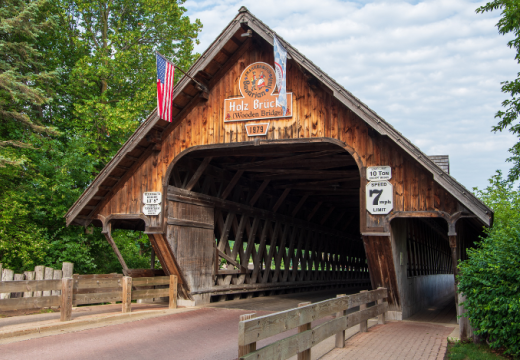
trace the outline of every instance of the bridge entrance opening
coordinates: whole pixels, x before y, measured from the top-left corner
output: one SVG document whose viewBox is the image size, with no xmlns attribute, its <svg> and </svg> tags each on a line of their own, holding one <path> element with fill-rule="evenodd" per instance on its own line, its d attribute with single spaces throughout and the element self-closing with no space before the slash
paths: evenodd
<svg viewBox="0 0 520 360">
<path fill-rule="evenodd" d="M 349 153 L 336 144 L 326 142 L 308 143 L 299 143 L 233 147 L 193 149 L 176 161 L 171 169 L 167 193 L 167 239 L 190 288 L 190 292 L 197 302 L 203 303 L 261 296 L 331 289 L 344 290 L 369 289 L 371 284 L 365 252 L 360 232 L 360 172 L 355 160 Z"/>
</svg>

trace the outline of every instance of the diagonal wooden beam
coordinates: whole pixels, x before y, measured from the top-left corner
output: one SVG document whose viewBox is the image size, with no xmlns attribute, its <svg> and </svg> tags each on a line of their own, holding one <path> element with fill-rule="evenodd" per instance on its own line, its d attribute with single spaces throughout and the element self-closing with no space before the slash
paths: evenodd
<svg viewBox="0 0 520 360">
<path fill-rule="evenodd" d="M 310 195 L 311 194 L 305 194 L 300 200 L 294 209 L 291 215 L 293 216 L 291 217 L 295 217 L 298 212 L 303 205 L 306 201 Z"/>
<path fill-rule="evenodd" d="M 275 213 L 276 213 L 279 208 L 282 204 L 285 199 L 289 193 L 291 189 L 289 188 L 288 188 L 283 191 L 283 192 L 273 207 L 272 211 Z"/>
<path fill-rule="evenodd" d="M 244 172 L 243 170 L 238 170 L 240 171 L 237 171 L 230 182 L 225 189 L 220 197 L 221 199 L 225 200 L 229 195 L 241 177 Z"/>
<path fill-rule="evenodd" d="M 253 221 L 253 223 L 250 230 L 248 234 L 248 240 L 247 245 L 243 259 L 241 259 L 241 263 L 242 265 L 247 267 L 249 263 L 249 259 L 254 248 L 255 243 L 254 243 L 256 236 L 257 230 L 260 222 L 260 218 L 259 217 L 255 217 Z"/>
<path fill-rule="evenodd" d="M 178 169 L 174 168 L 172 172 L 173 175 L 174 185 L 179 188 L 180 187 L 182 186 L 182 182 L 179 175 Z"/>
<path fill-rule="evenodd" d="M 224 224 L 221 231 L 220 242 L 219 240 L 218 249 L 222 252 L 224 252 L 226 248 L 226 245 L 228 245 L 228 240 L 230 231 L 235 215 L 235 213 L 231 212 L 229 212 L 227 216 Z"/>
<path fill-rule="evenodd" d="M 249 204 L 250 206 L 254 206 L 254 205 L 258 199 L 264 191 L 268 184 L 269 184 L 270 180 L 264 180 L 260 186 L 255 193 L 251 200 Z"/>
<path fill-rule="evenodd" d="M 320 208 L 323 203 L 322 201 L 319 201 L 315 206 L 309 215 L 308 214 L 307 221 L 310 221 L 313 217 L 319 208 Z"/>
<path fill-rule="evenodd" d="M 222 250 L 217 249 L 218 253 L 218 256 L 223 258 L 229 263 L 235 266 L 240 269 L 241 268 L 245 268 L 230 256 L 221 251 Z"/>
<path fill-rule="evenodd" d="M 200 178 L 212 159 L 212 157 L 205 157 L 204 159 L 186 186 L 185 189 L 189 191 L 193 188 Z"/>
<path fill-rule="evenodd" d="M 109 223 L 109 230 L 108 232 L 104 234 L 107 240 L 111 246 L 117 257 L 122 267 L 124 275 L 128 275 L 128 268 L 116 244 L 111 235 L 111 227 Z"/>
</svg>

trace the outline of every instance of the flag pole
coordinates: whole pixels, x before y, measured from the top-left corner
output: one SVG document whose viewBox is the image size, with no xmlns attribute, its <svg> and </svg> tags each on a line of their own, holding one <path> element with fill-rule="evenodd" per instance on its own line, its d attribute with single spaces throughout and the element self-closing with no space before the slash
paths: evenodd
<svg viewBox="0 0 520 360">
<path fill-rule="evenodd" d="M 203 90 L 207 91 L 207 87 L 202 84 L 189 75 L 179 67 L 172 61 L 161 54 L 157 51 L 156 50 L 156 54 L 173 65 L 178 70 L 193 81 Z"/>
</svg>

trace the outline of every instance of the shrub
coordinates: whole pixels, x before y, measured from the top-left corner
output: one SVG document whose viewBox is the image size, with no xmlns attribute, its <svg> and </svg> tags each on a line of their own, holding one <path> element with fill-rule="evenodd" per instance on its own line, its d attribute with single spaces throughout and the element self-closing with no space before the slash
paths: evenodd
<svg viewBox="0 0 520 360">
<path fill-rule="evenodd" d="M 516 356 L 520 356 L 520 192 L 513 189 L 513 185 L 502 179 L 502 174 L 499 172 L 490 179 L 490 185 L 483 191 L 476 190 L 478 196 L 495 211 L 495 218 L 492 228 L 486 229 L 487 237 L 482 239 L 479 245 L 473 249 L 468 249 L 468 260 L 460 263 L 459 291 L 464 293 L 467 299 L 463 304 L 466 309 L 472 325 L 477 333 L 488 337 L 492 348 L 506 347 L 506 353 Z"/>
</svg>

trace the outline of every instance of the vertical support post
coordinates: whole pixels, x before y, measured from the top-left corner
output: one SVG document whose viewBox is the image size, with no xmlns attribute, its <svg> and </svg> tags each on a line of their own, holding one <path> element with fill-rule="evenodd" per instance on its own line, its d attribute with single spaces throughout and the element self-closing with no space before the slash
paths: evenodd
<svg viewBox="0 0 520 360">
<path fill-rule="evenodd" d="M 176 309 L 177 307 L 177 294 L 178 280 L 177 275 L 170 275 L 170 279 L 169 298 L 169 309 Z"/>
<path fill-rule="evenodd" d="M 20 281 L 24 280 L 24 275 L 22 274 L 14 274 L 14 281 Z M 14 298 L 21 298 L 23 296 L 23 292 L 13 292 L 12 294 L 11 292 L 11 297 Z"/>
<path fill-rule="evenodd" d="M 256 342 L 255 342 L 245 345 L 239 345 L 238 348 L 238 358 L 239 358 L 248 354 L 254 351 L 256 351 Z M 243 334 L 243 329 L 241 323 L 243 321 L 248 320 L 253 318 L 257 315 L 253 313 L 254 314 L 248 314 L 240 315 L 239 322 L 239 337 L 244 335 Z"/>
<path fill-rule="evenodd" d="M 49 267 L 45 267 L 44 274 L 44 280 L 52 280 L 53 278 L 54 273 L 54 269 Z M 43 291 L 43 296 L 51 296 L 51 291 L 49 290 L 47 291 Z"/>
<path fill-rule="evenodd" d="M 466 299 L 466 297 L 464 294 L 460 293 L 458 295 L 458 314 L 462 317 L 459 319 L 460 335 L 460 340 L 462 341 L 466 341 L 471 338 L 473 337 L 473 330 L 469 322 L 469 318 L 463 316 L 466 311 L 462 305 L 459 304 L 463 303 Z"/>
<path fill-rule="evenodd" d="M 379 315 L 378 316 L 378 324 L 385 324 L 386 322 L 386 312 Z M 383 304 L 384 300 L 385 299 L 378 299 L 377 302 L 378 306 L 380 304 Z M 385 289 L 382 287 L 378 287 L 378 291 L 380 289 Z"/>
<path fill-rule="evenodd" d="M 73 274 L 74 264 L 69 262 L 63 262 L 62 267 L 62 278 L 66 278 L 68 277 L 72 278 L 73 276 Z"/>
<path fill-rule="evenodd" d="M 43 266 L 35 266 L 34 272 L 35 270 L 35 275 L 34 280 L 43 280 L 44 278 L 44 271 L 45 267 Z M 35 291 L 33 294 L 34 297 L 41 297 L 42 295 L 42 291 Z"/>
<path fill-rule="evenodd" d="M 311 349 L 307 349 L 297 354 L 297 360 L 311 360 Z M 307 323 L 298 327 L 298 333 L 301 333 L 311 329 L 311 323 Z M 298 304 L 298 307 L 302 307 L 311 304 L 311 302 L 303 302 Z"/>
<path fill-rule="evenodd" d="M 122 312 L 125 313 L 130 313 L 131 311 L 131 306 L 132 278 L 125 275 L 122 279 Z"/>
<path fill-rule="evenodd" d="M 341 330 L 343 331 L 338 332 L 335 337 L 335 347 L 338 348 L 344 348 L 345 346 L 345 330 Z M 346 310 L 344 310 L 337 313 L 336 314 L 336 318 L 338 318 L 346 315 Z M 346 296 L 346 294 L 340 294 L 335 297 L 340 298 Z"/>
<path fill-rule="evenodd" d="M 367 332 L 368 330 L 368 322 L 367 320 L 360 322 L 360 332 Z M 366 309 L 366 303 L 359 305 L 359 307 L 360 311 Z M 367 292 L 367 290 L 363 290 L 359 292 L 362 293 Z"/>
<path fill-rule="evenodd" d="M 457 236 L 455 235 L 450 235 L 449 233 L 449 243 L 451 252 L 452 266 L 454 277 L 455 299 L 456 309 L 457 315 L 459 315 L 458 298 L 457 291 L 458 293 L 457 278 L 458 272 L 457 265 L 458 261 L 457 240 Z M 457 317 L 457 323 L 459 323 L 459 318 Z"/>
<path fill-rule="evenodd" d="M 62 270 L 54 270 L 53 276 L 53 280 L 61 280 L 63 278 L 62 274 Z M 51 294 L 54 296 L 59 295 L 61 295 L 61 291 L 59 290 L 53 290 Z"/>
<path fill-rule="evenodd" d="M 60 314 L 60 321 L 70 321 L 71 317 L 73 301 L 73 279 L 69 277 L 70 278 L 62 278 L 61 283 L 61 291 Z"/>
<path fill-rule="evenodd" d="M 156 254 L 155 256 L 155 251 L 152 246 L 151 253 L 151 260 L 150 258 L 151 265 L 151 269 L 154 269 L 155 267 L 155 260 Z"/>
<path fill-rule="evenodd" d="M 35 272 L 33 271 L 26 271 L 24 272 L 25 280 L 34 280 L 35 276 Z M 33 292 L 32 291 L 30 292 L 24 292 L 23 295 L 24 298 L 28 297 L 32 297 L 33 296 Z"/>
<path fill-rule="evenodd" d="M 1 280 L 4 281 L 13 281 L 14 275 L 14 271 L 9 269 L 3 269 L 1 276 Z M 11 293 L 2 293 L 4 294 L 0 294 L 0 299 L 7 299 L 11 298 Z"/>
</svg>

